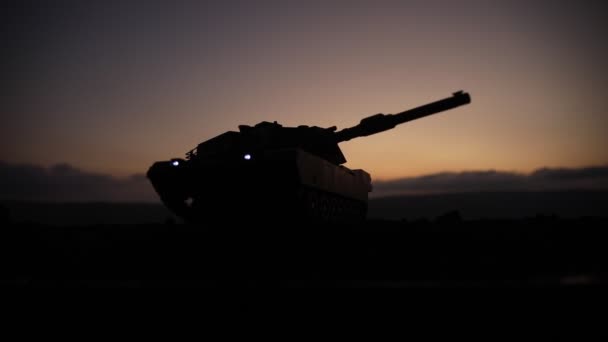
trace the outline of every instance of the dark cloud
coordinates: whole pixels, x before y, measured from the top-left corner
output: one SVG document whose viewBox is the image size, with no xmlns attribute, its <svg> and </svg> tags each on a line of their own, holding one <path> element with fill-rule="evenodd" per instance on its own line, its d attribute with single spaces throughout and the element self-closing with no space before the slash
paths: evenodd
<svg viewBox="0 0 608 342">
<path fill-rule="evenodd" d="M 125 178 L 116 178 L 105 174 L 85 172 L 67 164 L 59 164 L 48 168 L 32 165 L 13 165 L 0 161 L 0 200 L 12 200 L 66 202 L 102 201 L 115 202 L 158 202 L 158 198 L 146 177 L 142 173 Z M 473 192 L 529 191 L 582 190 L 608 190 L 608 166 L 600 166 L 575 169 L 557 168 L 541 168 L 529 174 L 495 171 L 471 171 L 455 173 L 447 172 L 390 181 L 374 181 L 372 196 L 377 197 L 392 195 L 466 193 Z"/>
<path fill-rule="evenodd" d="M 537 170 L 531 174 L 531 178 L 537 179 L 566 180 L 596 179 L 608 179 L 608 167 L 587 167 L 589 168 L 575 169 L 567 169 L 563 168 L 555 169 L 543 168 Z"/>
<path fill-rule="evenodd" d="M 474 192 L 511 191 L 548 191 L 576 189 L 581 190 L 591 190 L 608 189 L 608 166 L 600 166 L 575 169 L 557 168 L 545 168 L 539 169 L 529 174 L 495 171 L 472 171 L 455 173 L 448 172 L 410 178 L 406 178 L 390 181 L 382 181 L 374 182 L 374 188 L 373 195 L 377 197 L 390 195 L 415 194 L 459 193 Z"/>
<path fill-rule="evenodd" d="M 0 200 L 48 201 L 53 202 L 72 202 L 95 201 L 123 202 L 140 201 L 159 201 L 145 175 L 135 175 L 121 179 L 102 174 L 85 172 L 67 164 L 61 164 L 48 168 L 32 165 L 12 165 L 0 161 Z"/>
</svg>

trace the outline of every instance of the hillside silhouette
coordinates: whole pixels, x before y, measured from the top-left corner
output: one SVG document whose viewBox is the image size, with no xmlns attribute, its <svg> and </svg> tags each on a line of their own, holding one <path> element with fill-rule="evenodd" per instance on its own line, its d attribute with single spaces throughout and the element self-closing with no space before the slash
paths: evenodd
<svg viewBox="0 0 608 342">
<path fill-rule="evenodd" d="M 608 213 L 608 191 L 573 191 L 534 192 L 490 192 L 425 195 L 394 196 L 369 199 L 368 219 L 403 220 L 433 219 L 446 213 L 456 211 L 466 220 L 489 218 L 494 219 L 518 219 L 540 215 L 567 218 L 592 217 L 606 217 Z M 5 217 L 10 216 L 16 223 L 28 223 L 54 225 L 135 224 L 158 224 L 170 220 L 181 222 L 162 203 L 111 203 L 107 202 L 79 203 L 61 203 L 10 201 L 4 203 Z"/>
<path fill-rule="evenodd" d="M 184 224 L 161 204 L 113 203 L 58 203 L 4 202 L 0 208 L 4 228 L 0 232 L 0 247 L 3 263 L 0 284 L 5 287 L 365 287 L 585 287 L 607 286 L 608 252 L 604 247 L 608 191 L 563 191 L 541 193 L 476 193 L 389 197 L 370 200 L 369 219 L 358 224 L 304 224 L 296 219 L 279 222 L 252 222 L 248 217 L 229 212 L 230 221 L 210 220 L 203 224 Z"/>
<path fill-rule="evenodd" d="M 588 216 L 603 217 L 608 216 L 608 191 L 570 190 L 572 191 L 543 191 L 476 192 L 444 194 L 397 196 L 382 197 L 370 200 L 369 217 L 373 218 L 396 219 L 416 219 L 425 218 L 432 219 L 449 211 L 457 211 L 466 219 L 499 218 L 516 219 L 541 215 L 568 218 L 575 218 Z"/>
</svg>

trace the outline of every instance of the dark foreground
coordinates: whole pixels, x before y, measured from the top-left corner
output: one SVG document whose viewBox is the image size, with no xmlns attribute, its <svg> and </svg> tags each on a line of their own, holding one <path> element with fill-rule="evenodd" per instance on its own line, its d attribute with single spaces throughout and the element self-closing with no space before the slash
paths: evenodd
<svg viewBox="0 0 608 342">
<path fill-rule="evenodd" d="M 447 215 L 436 221 L 398 222 L 372 221 L 360 226 L 298 226 L 290 224 L 268 227 L 257 227 L 246 223 L 229 228 L 220 224 L 207 226 L 167 225 L 90 226 L 63 227 L 24 225 L 4 226 L 1 239 L 3 269 L 0 284 L 6 287 L 160 287 L 256 286 L 271 287 L 485 287 L 489 286 L 528 287 L 595 287 L 608 285 L 608 263 L 605 232 L 608 220 L 595 218 L 562 220 L 552 217 L 540 217 L 523 220 L 460 221 L 458 217 Z"/>
</svg>

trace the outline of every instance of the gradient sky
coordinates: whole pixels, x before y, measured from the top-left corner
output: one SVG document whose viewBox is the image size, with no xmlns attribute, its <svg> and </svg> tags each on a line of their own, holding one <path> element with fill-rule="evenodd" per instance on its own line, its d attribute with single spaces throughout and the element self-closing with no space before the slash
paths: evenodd
<svg viewBox="0 0 608 342">
<path fill-rule="evenodd" d="M 341 144 L 350 168 L 365 168 L 376 179 L 392 179 L 436 172 L 492 169 L 528 172 L 540 167 L 578 167 L 608 163 L 608 43 L 608 5 L 603 1 L 307 1 L 102 1 L 20 1 L 4 9 L 4 73 L 2 121 L 0 128 L 0 161 L 48 166 L 64 162 L 82 169 L 120 176 L 145 172 L 152 162 L 181 156 L 200 142 L 241 125 L 276 120 L 285 125 L 350 126 L 375 113 L 394 113 L 449 96 L 460 88 L 472 94 L 472 104 L 416 121 L 387 132 Z"/>
</svg>

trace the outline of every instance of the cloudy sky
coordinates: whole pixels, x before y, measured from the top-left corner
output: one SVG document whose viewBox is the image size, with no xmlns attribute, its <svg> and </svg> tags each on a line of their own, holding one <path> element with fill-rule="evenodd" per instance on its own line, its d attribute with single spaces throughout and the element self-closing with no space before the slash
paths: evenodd
<svg viewBox="0 0 608 342">
<path fill-rule="evenodd" d="M 406 1 L 64 1 L 6 1 L 3 6 L 3 76 L 2 124 L 0 128 L 0 160 L 11 166 L 25 165 L 53 169 L 55 165 L 68 165 L 85 173 L 128 179 L 134 174 L 143 174 L 153 162 L 181 156 L 198 143 L 241 125 L 276 120 L 287 126 L 308 125 L 347 127 L 358 123 L 361 118 L 376 113 L 394 113 L 448 96 L 461 88 L 472 95 L 472 104 L 401 126 L 389 132 L 341 144 L 351 168 L 366 168 L 378 182 L 448 172 L 496 170 L 526 174 L 543 167 L 576 168 L 608 164 L 608 67 L 608 45 L 604 43 L 608 24 L 608 6 L 602 1 Z"/>
<path fill-rule="evenodd" d="M 14 165 L 0 162 L 0 201 L 20 200 L 25 201 L 56 202 L 158 202 L 158 197 L 143 174 L 128 177 L 118 178 L 106 174 L 92 173 L 77 169 L 67 164 L 61 164 L 48 168 L 31 165 Z M 499 171 L 446 172 L 414 177 L 409 177 L 386 181 L 374 181 L 372 197 L 381 197 L 399 195 L 425 195 L 459 193 L 498 192 L 537 192 L 571 190 L 608 190 L 608 166 L 573 169 L 539 169 L 527 174 Z"/>
</svg>

